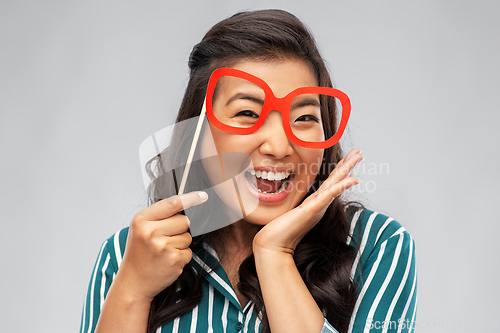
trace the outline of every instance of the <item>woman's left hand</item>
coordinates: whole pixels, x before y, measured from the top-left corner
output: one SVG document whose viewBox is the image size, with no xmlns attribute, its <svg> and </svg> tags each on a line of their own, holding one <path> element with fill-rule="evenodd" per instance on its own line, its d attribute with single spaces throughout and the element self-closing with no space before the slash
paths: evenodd
<svg viewBox="0 0 500 333">
<path fill-rule="evenodd" d="M 359 183 L 358 179 L 354 177 L 347 177 L 356 164 L 364 158 L 358 149 L 353 149 L 337 165 L 326 181 L 322 184 L 318 190 L 303 201 L 300 205 L 270 222 L 261 229 L 255 236 L 253 242 L 253 249 L 254 253 L 265 250 L 265 252 L 278 253 L 287 253 L 293 255 L 296 247 L 300 241 L 319 221 L 323 216 L 326 210 L 336 197 L 344 191 L 354 185 Z"/>
</svg>

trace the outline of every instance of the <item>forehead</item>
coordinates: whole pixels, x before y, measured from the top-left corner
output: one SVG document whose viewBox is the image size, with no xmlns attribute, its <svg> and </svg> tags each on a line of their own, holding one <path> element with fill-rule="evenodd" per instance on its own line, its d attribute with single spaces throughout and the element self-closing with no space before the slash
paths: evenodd
<svg viewBox="0 0 500 333">
<path fill-rule="evenodd" d="M 316 78 L 309 64 L 303 60 L 287 58 L 286 59 L 272 60 L 241 60 L 230 67 L 241 70 L 260 78 L 266 82 L 273 92 L 275 96 L 279 98 L 285 96 L 292 91 L 300 87 L 319 86 Z"/>
</svg>

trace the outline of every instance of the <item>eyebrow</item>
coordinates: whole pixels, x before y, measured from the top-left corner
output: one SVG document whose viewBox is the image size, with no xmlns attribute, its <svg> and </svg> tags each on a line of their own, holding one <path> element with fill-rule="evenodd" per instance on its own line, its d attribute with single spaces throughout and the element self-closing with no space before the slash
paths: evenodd
<svg viewBox="0 0 500 333">
<path fill-rule="evenodd" d="M 310 99 L 309 99 L 296 103 L 291 106 L 291 110 L 292 109 L 296 108 L 310 105 L 318 107 L 321 107 L 320 102 L 317 100 L 312 98 Z"/>
<path fill-rule="evenodd" d="M 258 104 L 262 105 L 264 104 L 264 100 L 258 98 L 244 93 L 237 93 L 237 94 L 230 98 L 226 104 L 226 106 L 228 105 L 237 99 L 242 99 L 251 101 Z"/>
</svg>

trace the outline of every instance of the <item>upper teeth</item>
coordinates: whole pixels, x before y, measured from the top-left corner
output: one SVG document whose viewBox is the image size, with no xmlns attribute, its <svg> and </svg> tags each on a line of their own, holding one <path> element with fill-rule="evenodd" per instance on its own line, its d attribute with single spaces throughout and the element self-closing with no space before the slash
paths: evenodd
<svg viewBox="0 0 500 333">
<path fill-rule="evenodd" d="M 278 180 L 282 180 L 289 177 L 290 173 L 291 172 L 276 172 L 268 171 L 270 172 L 258 170 L 257 171 L 253 170 L 250 170 L 250 173 L 258 178 L 266 179 L 271 181 Z"/>
</svg>

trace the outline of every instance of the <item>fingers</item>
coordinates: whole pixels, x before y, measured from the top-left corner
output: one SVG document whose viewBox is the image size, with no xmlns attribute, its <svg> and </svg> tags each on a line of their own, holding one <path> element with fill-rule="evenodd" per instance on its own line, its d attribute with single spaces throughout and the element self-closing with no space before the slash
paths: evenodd
<svg viewBox="0 0 500 333">
<path fill-rule="evenodd" d="M 190 224 L 189 218 L 187 216 L 179 214 L 174 215 L 159 221 L 152 221 L 141 218 L 134 218 L 131 224 L 131 228 L 135 234 L 146 242 L 151 241 L 157 238 L 162 238 L 166 235 L 169 239 L 180 235 L 187 234 Z M 183 246 L 184 242 L 179 245 Z"/>
<path fill-rule="evenodd" d="M 157 221 L 165 219 L 170 217 L 176 214 L 181 211 L 193 206 L 198 205 L 206 201 L 208 197 L 206 192 L 200 191 L 195 191 L 197 192 L 192 192 L 178 196 L 173 196 L 159 201 L 148 207 L 140 212 L 141 216 L 150 221 Z"/>
<path fill-rule="evenodd" d="M 337 163 L 337 165 L 343 164 L 344 161 L 352 156 L 353 154 L 360 153 L 360 150 L 356 148 L 356 149 L 351 150 L 350 152 Z"/>
<path fill-rule="evenodd" d="M 329 187 L 339 182 L 343 179 L 346 178 L 358 162 L 359 163 L 363 158 L 363 157 L 358 149 L 354 149 L 349 152 L 347 156 L 345 157 L 339 162 L 334 170 L 325 183 L 329 184 L 325 187 Z"/>
<path fill-rule="evenodd" d="M 160 233 L 165 236 L 173 236 L 182 234 L 188 231 L 190 223 L 188 217 L 180 214 L 175 215 L 170 217 L 157 223 L 155 223 L 158 229 L 158 233 Z"/>
<path fill-rule="evenodd" d="M 327 192 L 333 195 L 332 200 L 331 198 L 330 202 L 344 191 L 350 188 L 351 186 L 356 185 L 360 182 L 359 181 L 358 179 L 354 177 L 349 177 L 344 179 L 343 179 L 339 182 L 338 182 L 326 189 Z"/>
<path fill-rule="evenodd" d="M 187 249 L 182 250 L 182 262 L 181 262 L 183 266 L 184 266 L 190 262 L 192 258 L 192 250 L 189 248 L 185 248 Z"/>
<path fill-rule="evenodd" d="M 170 237 L 165 237 L 157 238 L 155 239 L 157 243 L 158 248 L 164 249 L 168 247 L 174 248 L 178 250 L 183 250 L 188 249 L 192 241 L 192 236 L 187 232 L 181 234 Z"/>
<path fill-rule="evenodd" d="M 359 180 L 355 177 L 347 177 L 356 164 L 364 158 L 360 153 L 359 149 L 353 149 L 339 162 L 334 170 L 327 179 L 321 186 L 317 192 L 313 195 L 315 200 L 322 199 L 318 204 L 322 204 L 324 200 L 325 205 L 334 200 L 333 199 L 347 189 L 354 185 L 359 183 Z"/>
<path fill-rule="evenodd" d="M 185 233 L 171 237 L 171 239 L 170 244 L 176 248 L 180 250 L 188 249 L 192 241 L 192 235 L 187 232 L 185 232 Z"/>
</svg>

